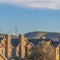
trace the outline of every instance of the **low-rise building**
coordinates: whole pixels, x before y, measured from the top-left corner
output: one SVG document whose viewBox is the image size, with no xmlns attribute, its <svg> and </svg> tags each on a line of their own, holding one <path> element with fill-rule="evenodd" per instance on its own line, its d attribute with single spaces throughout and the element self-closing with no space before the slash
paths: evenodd
<svg viewBox="0 0 60 60">
<path fill-rule="evenodd" d="M 49 47 L 50 44 L 52 46 L 50 50 L 54 51 L 55 55 L 55 59 L 53 60 L 59 60 L 60 58 L 59 59 L 60 55 L 60 43 L 59 42 L 57 43 L 58 42 L 53 42 L 52 40 L 44 38 L 45 39 L 28 39 L 23 35 L 19 35 L 19 37 L 15 38 L 11 38 L 11 35 L 5 35 L 4 37 L 0 37 L 0 54 L 2 54 L 0 57 L 4 56 L 6 58 L 4 59 L 9 59 L 9 58 L 17 56 L 18 57 L 25 58 L 30 55 L 31 55 L 31 51 L 32 47 L 37 46 L 39 45 L 39 41 L 40 42 L 44 44 L 45 47 L 45 44 Z M 46 46 L 45 48 L 47 48 Z M 3 60 L 3 58 L 1 59 Z M 44 42 L 42 42 L 42 41 L 43 41 Z"/>
</svg>

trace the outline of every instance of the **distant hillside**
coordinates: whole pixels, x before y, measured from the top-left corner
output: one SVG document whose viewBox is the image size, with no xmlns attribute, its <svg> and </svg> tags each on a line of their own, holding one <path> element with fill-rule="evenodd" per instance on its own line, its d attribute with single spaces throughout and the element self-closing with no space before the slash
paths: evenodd
<svg viewBox="0 0 60 60">
<path fill-rule="evenodd" d="M 27 37 L 29 39 L 39 39 L 43 37 L 44 36 L 47 38 L 45 39 L 50 39 L 54 41 L 59 41 L 60 33 L 52 32 L 46 32 L 38 31 L 34 31 L 36 32 L 31 32 L 24 34 L 26 38 Z M 4 33 L 0 33 L 0 37 L 3 37 L 5 34 Z M 12 34 L 12 38 L 17 38 L 17 36 L 13 35 Z"/>
<path fill-rule="evenodd" d="M 50 39 L 54 41 L 59 41 L 60 33 L 52 32 L 47 32 L 35 31 L 37 32 L 32 32 L 25 34 L 25 38 L 26 37 L 29 39 L 39 39 L 44 36 L 48 39 Z"/>
<path fill-rule="evenodd" d="M 0 37 L 2 37 L 7 34 L 1 33 L 0 32 Z M 12 34 L 12 38 L 17 38 L 17 36 L 13 35 Z"/>
</svg>

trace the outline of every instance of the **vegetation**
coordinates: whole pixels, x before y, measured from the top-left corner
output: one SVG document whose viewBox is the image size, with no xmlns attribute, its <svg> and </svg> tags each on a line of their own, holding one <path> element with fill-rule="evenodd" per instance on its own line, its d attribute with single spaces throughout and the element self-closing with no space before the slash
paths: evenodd
<svg viewBox="0 0 60 60">
<path fill-rule="evenodd" d="M 38 46 L 36 46 L 33 48 L 32 49 L 30 57 L 31 60 L 55 60 L 55 52 L 54 54 L 55 50 L 54 52 L 54 48 L 55 47 L 51 46 L 51 40 L 50 42 L 46 42 L 44 41 L 40 43 L 39 42 Z"/>
</svg>

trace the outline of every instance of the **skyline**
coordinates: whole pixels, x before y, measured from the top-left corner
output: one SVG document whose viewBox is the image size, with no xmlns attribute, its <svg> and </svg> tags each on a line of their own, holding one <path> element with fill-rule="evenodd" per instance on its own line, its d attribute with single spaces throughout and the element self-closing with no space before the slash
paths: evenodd
<svg viewBox="0 0 60 60">
<path fill-rule="evenodd" d="M 60 27 L 59 29 L 60 25 L 60 8 L 55 8 L 57 9 L 53 8 L 43 7 L 42 8 L 38 7 L 40 8 L 34 7 L 32 7 L 32 8 L 28 6 L 29 7 L 23 6 L 19 3 L 20 5 L 19 6 L 15 4 L 12 4 L 15 3 L 13 2 L 15 1 L 13 0 L 10 1 L 11 0 L 9 0 L 11 3 L 5 2 L 3 2 L 5 0 L 1 0 L 3 1 L 1 2 L 0 3 L 0 32 L 6 33 L 10 33 L 15 34 L 15 28 L 17 25 L 17 30 L 19 31 L 17 31 L 19 35 L 20 33 L 24 34 L 28 32 L 37 31 L 41 31 L 56 32 L 60 32 Z M 49 1 L 51 0 L 47 0 L 47 2 Z M 16 2 L 17 1 L 19 0 L 15 0 Z M 30 0 L 28 1 L 32 2 Z M 34 3 L 34 0 L 33 1 Z"/>
</svg>

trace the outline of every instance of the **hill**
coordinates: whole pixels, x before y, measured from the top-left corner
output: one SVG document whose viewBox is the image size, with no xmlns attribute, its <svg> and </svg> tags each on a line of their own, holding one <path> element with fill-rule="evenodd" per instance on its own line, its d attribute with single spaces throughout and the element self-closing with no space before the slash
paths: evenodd
<svg viewBox="0 0 60 60">
<path fill-rule="evenodd" d="M 45 39 L 50 39 L 54 41 L 59 41 L 60 33 L 54 32 L 44 32 L 40 31 L 36 31 L 34 32 L 30 32 L 25 34 L 25 38 L 26 37 L 29 39 L 39 39 L 43 37 L 44 36 L 47 38 Z"/>
</svg>

